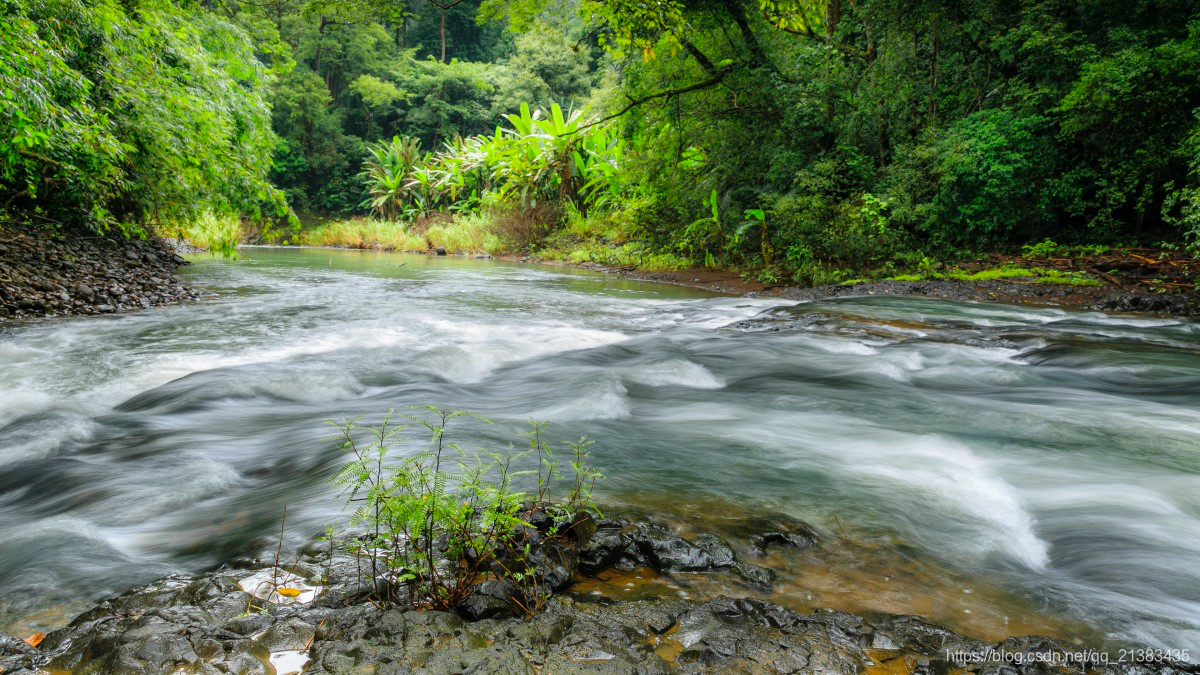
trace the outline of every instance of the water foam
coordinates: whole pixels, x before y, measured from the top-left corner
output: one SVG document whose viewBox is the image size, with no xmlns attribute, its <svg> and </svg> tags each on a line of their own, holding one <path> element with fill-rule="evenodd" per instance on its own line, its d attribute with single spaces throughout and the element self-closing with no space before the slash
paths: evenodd
<svg viewBox="0 0 1200 675">
<path fill-rule="evenodd" d="M 541 409 L 532 414 L 533 419 L 564 421 L 611 420 L 629 418 L 632 412 L 627 390 L 617 377 L 610 376 L 596 378 L 582 386 L 582 391 L 572 399 L 552 406 Z"/>
<path fill-rule="evenodd" d="M 684 359 L 675 359 L 661 363 L 637 368 L 625 374 L 631 381 L 650 386 L 678 386 L 699 389 L 720 389 L 725 387 L 725 381 L 700 364 Z"/>
</svg>

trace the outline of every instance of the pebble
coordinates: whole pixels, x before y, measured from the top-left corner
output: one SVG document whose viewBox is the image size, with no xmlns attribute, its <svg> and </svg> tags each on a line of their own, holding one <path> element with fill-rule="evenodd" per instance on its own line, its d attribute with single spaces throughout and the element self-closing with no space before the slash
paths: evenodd
<svg viewBox="0 0 1200 675">
<path fill-rule="evenodd" d="M 0 228 L 0 321 L 23 319 L 55 315 L 112 313 L 178 302 L 197 298 L 199 293 L 184 286 L 175 273 L 180 265 L 189 264 L 167 243 L 155 240 L 129 240 L 116 235 L 98 239 L 92 235 L 70 236 L 60 242 L 49 240 L 46 233 L 36 228 Z"/>
</svg>

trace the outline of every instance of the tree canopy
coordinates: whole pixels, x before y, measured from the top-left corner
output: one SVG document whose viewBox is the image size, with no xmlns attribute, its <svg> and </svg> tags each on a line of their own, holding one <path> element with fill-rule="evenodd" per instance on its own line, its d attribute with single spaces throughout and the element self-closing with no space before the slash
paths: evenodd
<svg viewBox="0 0 1200 675">
<path fill-rule="evenodd" d="M 39 220 L 88 225 L 101 231 L 115 225 L 136 226 L 192 215 L 206 209 L 254 214 L 284 206 L 282 196 L 267 178 L 276 139 L 270 127 L 271 82 L 282 67 L 262 62 L 246 29 L 216 14 L 154 0 L 132 2 L 60 0 L 6 0 L 0 24 L 0 79 L 4 88 L 0 116 L 6 132 L 0 140 L 0 174 L 4 182 L 4 209 Z"/>
<path fill-rule="evenodd" d="M 578 133 L 603 126 L 606 148 L 620 146 L 618 163 L 604 150 L 623 187 L 600 207 L 645 244 L 701 263 L 775 267 L 798 280 L 837 280 L 840 269 L 909 264 L 928 254 L 1011 247 L 1034 241 L 1195 242 L 1200 230 L 1200 9 L 1191 0 L 795 0 L 517 0 L 358 0 L 166 1 L 4 0 L 0 32 L 3 207 L 9 219 L 87 224 L 96 229 L 159 224 L 210 210 L 274 218 L 288 208 L 310 218 L 377 212 L 369 162 L 394 137 L 418 143 L 428 158 L 402 166 L 443 171 L 497 138 L 522 135 L 505 122 L 520 110 L 583 112 Z M 436 201 L 446 212 L 481 209 L 491 180 L 480 182 L 470 203 Z M 546 166 L 571 169 L 552 153 L 579 149 L 565 140 L 547 144 Z M 587 206 L 586 194 L 563 194 L 568 203 Z"/>
</svg>

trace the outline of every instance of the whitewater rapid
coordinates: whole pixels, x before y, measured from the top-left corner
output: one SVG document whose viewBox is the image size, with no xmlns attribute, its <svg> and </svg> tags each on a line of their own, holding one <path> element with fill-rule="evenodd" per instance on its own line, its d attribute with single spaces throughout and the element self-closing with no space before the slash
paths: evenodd
<svg viewBox="0 0 1200 675">
<path fill-rule="evenodd" d="M 833 522 L 868 539 L 912 550 L 953 572 L 1001 586 L 1032 606 L 1085 623 L 1111 639 L 1174 649 L 1200 648 L 1200 403 L 1200 325 L 1186 321 L 911 298 L 866 298 L 799 304 L 767 298 L 732 298 L 560 269 L 367 252 L 250 249 L 239 263 L 201 259 L 184 274 L 210 294 L 201 302 L 129 315 L 46 320 L 0 332 L 0 631 L 59 625 L 88 603 L 164 574 L 207 566 L 254 549 L 275 528 L 284 502 L 298 540 L 343 516 L 327 477 L 341 460 L 323 420 L 429 404 L 473 410 L 496 424 L 461 429 L 463 442 L 503 448 L 531 417 L 549 420 L 556 440 L 588 435 L 597 441 L 593 457 L 609 478 L 602 487 L 612 502 L 717 500 L 734 508 L 771 508 L 833 530 Z"/>
</svg>

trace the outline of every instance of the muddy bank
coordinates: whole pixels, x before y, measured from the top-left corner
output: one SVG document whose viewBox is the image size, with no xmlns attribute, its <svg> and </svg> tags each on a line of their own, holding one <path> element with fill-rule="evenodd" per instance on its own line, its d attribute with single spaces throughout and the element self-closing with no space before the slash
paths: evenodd
<svg viewBox="0 0 1200 675">
<path fill-rule="evenodd" d="M 188 263 L 167 244 L 157 240 L 132 240 L 116 235 L 106 237 L 69 235 L 51 239 L 46 230 L 28 230 L 5 225 L 0 231 L 0 321 L 27 318 L 74 314 L 104 314 L 152 307 L 195 298 L 199 293 L 186 287 L 175 273 L 178 267 Z"/>
<path fill-rule="evenodd" d="M 803 301 L 842 297 L 883 295 L 915 295 L 957 300 L 1058 306 L 1109 312 L 1134 312 L 1186 317 L 1200 315 L 1200 293 L 1179 291 L 1157 292 L 1118 286 L 1070 286 L 997 280 L 979 281 L 928 280 L 915 282 L 895 281 L 867 282 L 850 285 L 827 286 L 809 289 L 790 287 L 768 291 L 774 296 Z"/>
<path fill-rule="evenodd" d="M 1200 292 L 1176 288 L 1153 290 L 1144 285 L 1108 284 L 1100 286 L 1080 286 L 1005 280 L 968 281 L 942 280 L 865 282 L 807 288 L 792 286 L 766 287 L 756 282 L 746 282 L 733 272 L 710 271 L 649 272 L 627 269 L 609 269 L 605 271 L 627 278 L 676 284 L 735 295 L 763 295 L 801 301 L 813 301 L 833 298 L 887 295 L 915 295 L 953 300 L 1058 306 L 1108 312 L 1133 312 L 1185 317 L 1200 316 Z"/>
<path fill-rule="evenodd" d="M 682 582 L 706 575 L 728 575 L 751 587 L 768 587 L 775 581 L 769 570 L 739 559 L 730 543 L 713 534 L 684 536 L 656 522 L 611 519 L 597 522 L 579 537 L 557 542 L 539 572 L 555 592 L 535 616 L 525 617 L 510 581 L 487 580 L 457 612 L 424 611 L 397 605 L 384 607 L 372 601 L 362 559 L 318 543 L 283 559 L 293 562 L 275 565 L 273 551 L 232 562 L 211 573 L 168 577 L 104 602 L 61 629 L 27 642 L 0 635 L 0 668 L 5 674 L 41 670 L 81 673 L 134 672 L 343 673 L 347 672 L 526 673 L 818 672 L 823 673 L 1200 673 L 1200 667 L 1159 657 L 1117 665 L 1079 662 L 1080 657 L 1117 660 L 1118 652 L 1093 651 L 1036 635 L 989 642 L 962 635 L 915 616 L 861 616 L 829 609 L 802 614 L 763 600 L 734 596 L 617 598 L 595 591 L 588 580 L 609 570 L 650 571 Z M 767 520 L 768 528 L 748 534 L 760 551 L 802 549 L 821 545 L 821 535 L 800 522 Z"/>
</svg>

